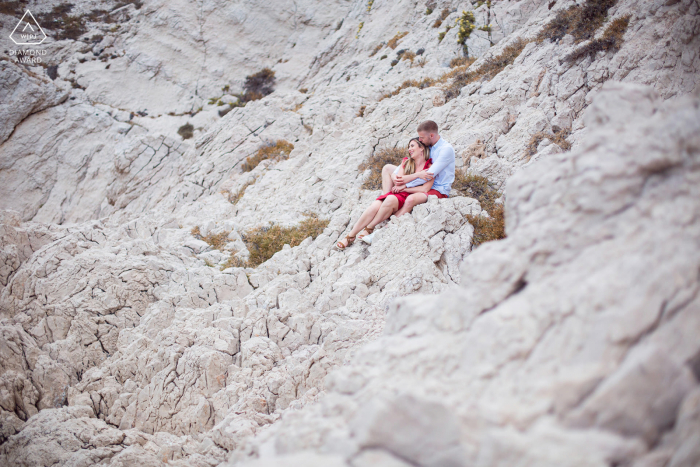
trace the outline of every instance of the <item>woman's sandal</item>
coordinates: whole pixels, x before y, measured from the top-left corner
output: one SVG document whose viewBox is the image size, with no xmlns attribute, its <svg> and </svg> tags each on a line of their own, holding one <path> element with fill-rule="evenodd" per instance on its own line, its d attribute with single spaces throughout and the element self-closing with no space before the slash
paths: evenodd
<svg viewBox="0 0 700 467">
<path fill-rule="evenodd" d="M 373 233 L 374 229 L 374 228 L 365 227 L 357 236 L 360 240 L 364 237 Z M 366 234 L 362 235 L 362 232 L 367 232 Z"/>
<path fill-rule="evenodd" d="M 354 243 L 356 236 L 351 236 L 347 235 L 343 240 L 347 240 L 347 245 L 343 245 L 340 240 L 336 244 L 336 248 L 341 251 L 345 249 Z"/>
</svg>

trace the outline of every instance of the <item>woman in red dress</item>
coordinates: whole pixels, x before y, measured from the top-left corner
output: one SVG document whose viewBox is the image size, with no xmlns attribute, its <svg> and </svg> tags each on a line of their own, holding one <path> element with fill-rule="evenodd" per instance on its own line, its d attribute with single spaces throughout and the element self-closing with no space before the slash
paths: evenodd
<svg viewBox="0 0 700 467">
<path fill-rule="evenodd" d="M 354 242 L 359 232 L 365 231 L 367 235 L 373 232 L 375 226 L 395 213 L 399 216 L 411 210 L 403 209 L 407 198 L 414 193 L 427 193 L 432 187 L 434 179 L 417 186 L 407 188 L 405 184 L 419 178 L 411 175 L 417 172 L 429 168 L 432 163 L 428 148 L 421 143 L 418 138 L 412 138 L 409 142 L 408 147 L 409 157 L 404 158 L 398 170 L 398 174 L 403 180 L 403 184 L 394 187 L 388 192 L 378 197 L 364 212 L 348 235 L 336 244 L 337 249 L 343 250 Z"/>
</svg>

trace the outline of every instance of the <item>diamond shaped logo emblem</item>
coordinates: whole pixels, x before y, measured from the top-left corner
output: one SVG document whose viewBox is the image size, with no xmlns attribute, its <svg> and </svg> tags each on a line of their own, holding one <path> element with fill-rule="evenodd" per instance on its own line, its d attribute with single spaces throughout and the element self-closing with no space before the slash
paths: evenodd
<svg viewBox="0 0 700 467">
<path fill-rule="evenodd" d="M 43 30 L 38 23 L 29 10 L 27 10 L 9 37 L 11 38 L 16 45 L 37 45 L 42 43 L 47 37 Z"/>
</svg>

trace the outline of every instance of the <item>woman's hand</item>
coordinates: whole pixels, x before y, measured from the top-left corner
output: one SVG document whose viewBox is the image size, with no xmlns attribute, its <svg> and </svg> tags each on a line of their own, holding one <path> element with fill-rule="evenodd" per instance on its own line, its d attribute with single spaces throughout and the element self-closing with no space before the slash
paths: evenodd
<svg viewBox="0 0 700 467">
<path fill-rule="evenodd" d="M 398 193 L 403 191 L 407 188 L 406 187 L 405 185 L 398 185 L 400 186 L 396 186 L 392 187 L 391 191 L 394 193 Z"/>
</svg>

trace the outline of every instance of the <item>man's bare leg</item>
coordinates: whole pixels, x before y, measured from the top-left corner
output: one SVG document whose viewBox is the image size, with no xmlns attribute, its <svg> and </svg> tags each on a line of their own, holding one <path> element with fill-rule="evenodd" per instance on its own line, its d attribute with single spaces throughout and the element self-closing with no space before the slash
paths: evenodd
<svg viewBox="0 0 700 467">
<path fill-rule="evenodd" d="M 396 213 L 396 216 L 399 217 L 411 211 L 416 205 L 421 204 L 427 202 L 428 198 L 427 194 L 423 193 L 414 193 L 409 195 L 401 209 Z"/>
<path fill-rule="evenodd" d="M 394 183 L 391 177 L 393 173 L 397 166 L 389 164 L 386 164 L 382 170 L 382 193 L 388 193 L 394 185 Z"/>
</svg>

